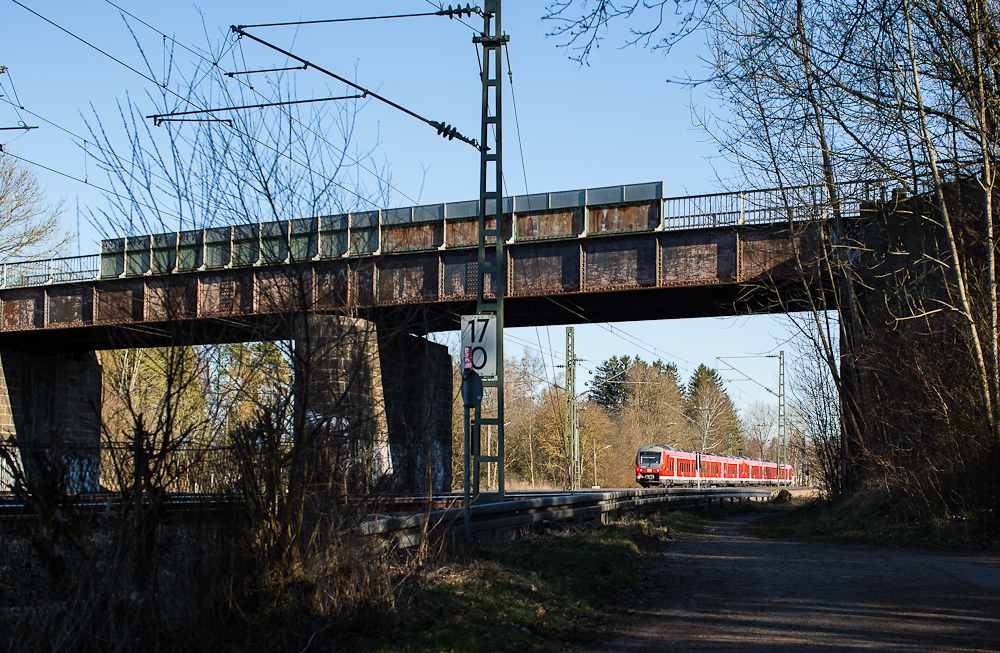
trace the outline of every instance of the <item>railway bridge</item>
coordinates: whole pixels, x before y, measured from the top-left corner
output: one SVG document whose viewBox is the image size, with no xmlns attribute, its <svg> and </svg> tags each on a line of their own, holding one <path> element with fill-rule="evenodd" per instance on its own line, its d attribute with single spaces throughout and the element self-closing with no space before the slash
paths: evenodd
<svg viewBox="0 0 1000 653">
<path fill-rule="evenodd" d="M 94 351 L 157 346 L 303 338 L 310 327 L 318 340 L 340 340 L 340 353 L 328 354 L 322 368 L 331 378 L 343 369 L 347 350 L 369 361 L 371 391 L 384 399 L 389 433 L 407 428 L 395 418 L 434 403 L 450 414 L 451 362 L 444 348 L 412 335 L 457 328 L 460 314 L 476 312 L 479 201 L 468 201 L 108 239 L 102 241 L 99 255 L 0 264 L 0 438 L 31 439 L 43 428 L 60 428 L 76 439 L 95 438 L 97 426 L 79 416 L 100 401 L 101 373 Z M 805 250 L 828 216 L 821 188 L 770 190 L 665 198 L 660 182 L 503 198 L 506 269 L 505 322 L 507 327 L 730 315 L 771 312 L 794 306 L 803 286 L 791 273 L 795 249 Z M 383 369 L 410 370 L 412 381 L 392 391 L 379 387 Z M 857 214 L 861 204 L 853 199 L 842 206 L 845 215 Z M 346 345 L 345 332 L 369 334 Z M 438 415 L 440 440 L 451 427 Z"/>
</svg>

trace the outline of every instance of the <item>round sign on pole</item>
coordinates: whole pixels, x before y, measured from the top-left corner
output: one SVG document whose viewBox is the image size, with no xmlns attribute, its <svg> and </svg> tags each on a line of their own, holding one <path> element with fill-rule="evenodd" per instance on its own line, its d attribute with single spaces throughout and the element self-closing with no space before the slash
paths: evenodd
<svg viewBox="0 0 1000 653">
<path fill-rule="evenodd" d="M 461 392 L 464 408 L 475 408 L 481 405 L 484 389 L 481 377 L 474 371 L 470 370 L 465 372 L 461 385 Z"/>
</svg>

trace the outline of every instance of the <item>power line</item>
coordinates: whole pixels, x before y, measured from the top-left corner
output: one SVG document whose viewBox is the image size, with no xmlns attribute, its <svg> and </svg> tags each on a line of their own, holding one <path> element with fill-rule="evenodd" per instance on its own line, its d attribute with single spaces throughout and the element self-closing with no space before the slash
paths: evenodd
<svg viewBox="0 0 1000 653">
<path fill-rule="evenodd" d="M 775 392 L 754 379 L 749 375 L 726 361 L 723 357 L 716 357 L 719 361 L 733 370 L 743 375 L 745 379 L 750 381 L 763 389 L 773 395 L 778 396 Z M 778 358 L 778 356 L 772 355 L 766 355 L 762 356 L 751 356 L 729 357 L 724 358 Z"/>
<path fill-rule="evenodd" d="M 227 77 L 232 78 L 237 75 L 242 75 L 259 74 L 273 72 L 278 72 L 300 70 L 306 70 L 307 66 L 304 65 L 300 66 L 265 69 L 255 70 L 236 71 L 224 73 Z M 253 89 L 252 85 L 250 88 Z"/>
<path fill-rule="evenodd" d="M 0 74 L 6 74 L 11 87 L 16 103 L 10 101 L 10 104 L 14 107 L 21 125 L 25 125 L 25 122 L 19 112 L 25 108 L 21 104 L 14 85 L 11 73 L 7 66 L 0 66 Z M 0 83 L 0 90 L 5 90 L 2 83 Z"/>
<path fill-rule="evenodd" d="M 463 135 L 454 127 L 443 122 L 430 120 L 400 105 L 333 72 L 312 63 L 292 53 L 255 36 L 247 32 L 239 26 L 233 25 L 230 29 L 240 36 L 249 38 L 284 55 L 354 88 L 361 91 L 367 95 L 411 116 L 435 128 L 439 134 L 451 140 L 457 139 L 480 150 L 480 144 L 475 139 L 471 139 Z"/>
<path fill-rule="evenodd" d="M 290 111 L 284 114 L 296 122 L 323 142 L 337 153 L 387 186 L 415 205 L 419 203 L 376 172 L 368 168 L 360 161 L 352 156 L 345 150 L 339 148 L 333 144 L 322 134 L 292 115 Z M 215 67 L 239 41 L 234 41 L 218 59 L 214 61 L 181 42 L 170 36 L 138 17 L 123 9 L 110 0 L 104 1 L 140 23 L 152 31 L 182 48 L 195 56 L 200 58 Z M 263 99 L 268 99 L 264 95 L 255 89 L 252 85 L 236 80 L 236 81 L 250 90 Z M 308 66 L 298 66 L 288 70 L 305 69 Z M 368 202 L 377 207 L 374 202 Z M 305 169 L 312 171 L 309 167 Z"/>
<path fill-rule="evenodd" d="M 459 17 L 457 21 L 471 30 L 479 34 L 481 30 L 465 22 Z M 436 3 L 431 0 L 424 0 L 428 4 L 437 8 L 440 9 L 443 7 L 443 3 Z"/>
<path fill-rule="evenodd" d="M 511 93 L 512 105 L 514 110 L 515 124 L 518 141 L 520 157 L 525 186 L 525 194 L 530 196 L 526 172 L 526 167 L 523 150 L 523 142 L 521 137 L 513 80 L 512 70 L 510 62 L 509 49 L 509 45 L 505 43 L 504 48 L 507 55 L 508 65 L 509 86 Z"/>
<path fill-rule="evenodd" d="M 0 150 L 5 154 L 25 163 L 32 165 L 91 187 L 95 188 L 100 191 L 135 203 L 160 213 L 164 213 L 170 217 L 181 218 L 179 215 L 172 213 L 161 208 L 146 204 L 140 201 L 133 196 L 126 196 L 118 193 L 90 183 L 72 175 L 38 163 L 4 150 Z"/>
<path fill-rule="evenodd" d="M 117 58 L 85 40 L 23 4 L 17 0 L 10 0 L 24 9 L 68 35 L 100 53 L 118 63 L 124 67 L 157 86 L 163 88 L 182 100 L 194 104 L 182 97 L 154 79 L 143 73 Z"/>
<path fill-rule="evenodd" d="M 77 134 L 69 129 L 42 116 L 30 110 L 23 109 L 26 113 L 51 126 L 63 132 L 85 144 L 91 144 L 88 139 Z M 132 164 L 128 161 L 111 150 L 101 147 L 100 143 L 92 143 L 104 155 L 109 155 L 124 164 Z M 84 184 L 103 191 L 104 190 L 90 183 L 86 177 L 82 181 L 65 173 L 56 171 L 56 173 Z M 168 184 L 172 183 L 170 179 L 149 171 L 149 176 L 157 180 Z M 207 208 L 204 204 L 192 202 L 197 208 L 207 212 Z M 130 171 L 128 175 L 130 179 L 141 183 L 141 180 L 136 178 Z M 5 98 L 0 98 L 4 102 L 11 103 Z M 156 208 L 148 205 L 144 205 L 150 208 Z M 126 170 L 123 166 L 122 171 Z M 191 202 L 190 197 L 187 201 Z M 125 196 L 117 195 L 124 198 Z"/>
<path fill-rule="evenodd" d="M 684 358 L 658 348 L 624 331 L 620 328 L 616 331 L 613 326 L 609 326 L 605 324 L 596 322 L 584 314 L 565 305 L 560 303 L 556 299 L 547 296 L 546 298 L 561 308 L 583 319 L 586 323 L 595 325 L 642 349 L 655 356 L 664 355 L 684 362 L 691 366 L 695 363 Z"/>
<path fill-rule="evenodd" d="M 213 62 L 202 54 L 197 52 L 186 45 L 169 36 L 121 7 L 110 0 L 104 0 L 109 4 L 117 9 L 122 13 L 130 17 L 139 22 L 151 30 L 160 34 L 163 38 L 168 39 L 175 44 L 188 51 L 188 52 L 213 64 L 213 66 L 217 66 L 219 61 L 224 57 L 226 53 L 221 54 L 218 61 Z"/>
<path fill-rule="evenodd" d="M 371 175 L 388 188 L 394 191 L 414 205 L 418 206 L 419 202 L 395 186 L 388 180 L 383 178 L 375 171 L 367 167 L 359 160 L 353 157 L 345 150 L 339 148 L 328 140 L 324 135 L 292 115 L 291 112 L 285 112 L 286 116 L 298 123 L 305 129 L 323 142 L 335 152 L 342 156 L 360 169 Z M 172 37 L 109 0 L 104 1 L 154 32 L 215 67 L 236 44 L 238 39 L 215 61 Z M 240 80 L 235 80 L 263 99 L 268 99 L 250 84 L 245 83 Z M 287 70 L 305 70 L 309 66 L 303 65 L 287 69 Z M 256 72 L 277 72 L 285 69 L 277 68 L 272 70 L 258 71 Z M 476 30 L 460 19 L 458 21 L 471 29 Z M 225 73 L 230 78 L 239 73 Z M 431 1 L 427 0 L 432 6 L 436 6 Z M 246 71 L 247 75 L 255 71 Z"/>
<path fill-rule="evenodd" d="M 544 349 L 540 344 L 538 348 L 535 347 L 533 343 L 515 336 L 505 333 L 505 339 L 510 339 L 520 344 L 523 349 L 536 352 L 543 356 L 558 353 L 551 350 Z M 562 360 L 561 355 L 559 360 Z"/>
<path fill-rule="evenodd" d="M 165 114 L 158 114 L 146 116 L 147 119 L 153 119 L 156 126 L 166 120 L 171 120 L 176 116 L 192 115 L 206 113 L 212 113 L 222 111 L 230 111 L 273 107 L 300 104 L 355 99 L 363 99 L 364 95 L 352 95 L 348 96 L 342 96 L 303 100 L 295 100 L 265 103 L 261 104 L 216 108 L 179 112 L 173 112 Z"/>
<path fill-rule="evenodd" d="M 453 19 L 456 15 L 460 18 L 465 14 L 471 15 L 473 13 L 482 14 L 481 8 L 468 5 L 463 9 L 460 4 L 455 10 L 450 7 L 446 10 L 442 8 L 435 12 L 405 14 L 346 18 L 285 22 L 265 24 L 245 25 L 237 26 L 241 28 L 251 28 L 308 25 L 363 21 L 434 16 L 447 16 Z"/>
<path fill-rule="evenodd" d="M 11 0 L 16 4 L 63 32 L 112 60 L 146 80 L 151 82 L 165 91 L 186 103 L 197 106 L 193 101 L 180 95 L 165 85 L 158 82 L 154 79 L 108 53 L 65 28 L 26 6 L 17 0 Z M 348 188 L 290 156 L 287 158 L 305 169 L 328 181 L 332 184 L 348 193 L 353 195 L 362 201 L 368 203 L 377 208 L 381 208 L 371 200 Z M 276 148 L 255 138 L 248 133 L 244 133 L 249 139 L 279 154 Z M 211 61 L 183 45 L 178 43 L 187 50 L 208 61 Z M 146 26 L 157 31 L 146 23 L 140 20 Z M 108 0 L 106 1 L 113 6 L 119 8 Z M 60 173 L 70 178 L 75 179 L 71 176 Z M 116 193 L 111 193 L 115 195 L 122 197 Z M 217 61 L 212 63 L 217 66 Z M 175 39 L 170 40 L 177 43 Z"/>
<path fill-rule="evenodd" d="M 148 81 L 163 89 L 167 93 L 192 106 L 197 106 L 193 101 L 182 96 L 165 85 L 160 83 L 87 41 L 24 5 L 17 0 L 11 0 L 16 4 L 84 44 L 109 58 Z M 304 169 L 324 179 L 340 189 L 377 208 L 381 208 L 375 202 L 344 186 L 340 183 L 313 169 L 307 164 L 299 161 L 290 155 L 284 155 L 273 146 L 258 139 L 246 132 L 242 132 L 248 139 L 284 157 L 300 166 Z M 71 178 L 69 175 L 63 175 Z"/>
</svg>

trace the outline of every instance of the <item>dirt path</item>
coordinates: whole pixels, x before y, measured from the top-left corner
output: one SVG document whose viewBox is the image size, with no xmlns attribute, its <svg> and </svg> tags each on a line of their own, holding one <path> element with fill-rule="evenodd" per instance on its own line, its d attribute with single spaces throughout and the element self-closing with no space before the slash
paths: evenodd
<svg viewBox="0 0 1000 653">
<path fill-rule="evenodd" d="M 1000 557 L 963 558 L 911 553 L 863 545 L 757 539 L 740 533 L 739 523 L 756 516 L 744 516 L 717 522 L 704 534 L 679 538 L 643 572 L 645 592 L 628 605 L 622 605 L 592 637 L 593 644 L 571 648 L 578 652 L 755 651 L 1000 651 Z"/>
</svg>

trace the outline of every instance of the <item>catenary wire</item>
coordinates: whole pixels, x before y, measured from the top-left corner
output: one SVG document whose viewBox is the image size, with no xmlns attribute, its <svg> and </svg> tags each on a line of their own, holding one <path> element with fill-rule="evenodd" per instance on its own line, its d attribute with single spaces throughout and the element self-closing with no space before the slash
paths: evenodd
<svg viewBox="0 0 1000 653">
<path fill-rule="evenodd" d="M 17 0 L 11 1 L 70 36 L 107 57 L 172 95 L 180 100 L 193 106 L 199 106 L 194 102 L 182 96 L 168 87 L 120 60 L 56 23 L 27 7 Z M 299 161 L 290 155 L 283 155 L 291 161 L 351 195 L 355 196 L 360 200 L 377 208 L 383 208 L 370 199 L 346 187 L 342 184 L 313 169 L 307 164 Z M 250 140 L 276 153 L 281 155 L 277 148 L 254 137 L 248 133 L 244 132 L 245 136 Z"/>
<path fill-rule="evenodd" d="M 478 33 L 479 31 L 481 31 L 465 22 L 461 17 L 457 19 L 457 21 L 471 30 Z M 436 3 L 431 0 L 424 0 L 429 4 L 435 7 L 440 10 L 443 9 L 443 3 Z"/>
<path fill-rule="evenodd" d="M 322 134 L 307 124 L 291 115 L 291 112 L 285 112 L 286 116 L 298 123 L 304 128 L 323 142 L 338 154 L 342 156 L 362 170 L 371 175 L 381 183 L 415 205 L 420 203 L 375 172 L 367 167 L 359 160 L 351 156 L 346 150 L 342 150 L 332 143 Z M 140 23 L 152 31 L 171 41 L 190 53 L 215 66 L 219 63 L 232 47 L 239 43 L 238 39 L 233 41 L 229 48 L 215 61 L 171 37 L 147 22 L 122 8 L 110 0 L 104 1 Z M 239 80 L 235 80 L 263 99 L 269 99 L 258 91 L 249 83 Z M 303 70 L 305 66 L 294 68 Z M 463 21 L 459 20 L 468 27 Z"/>
<path fill-rule="evenodd" d="M 729 363 L 722 357 L 716 357 L 720 362 L 735 371 L 741 374 L 748 380 L 775 396 L 779 396 L 774 391 L 756 380 L 742 370 L 739 369 Z M 762 356 L 760 358 L 772 358 L 775 356 Z"/>
<path fill-rule="evenodd" d="M 159 82 L 110 54 L 42 15 L 26 6 L 17 0 L 11 0 L 16 4 L 77 40 L 107 57 L 143 78 L 173 95 L 182 101 L 195 106 L 198 106 L 189 99 L 184 97 L 170 89 L 166 85 Z M 356 192 L 329 178 L 290 156 L 286 157 L 307 170 L 328 181 L 342 190 L 377 208 L 384 208 L 379 206 L 374 202 L 368 198 L 362 196 Z M 277 149 L 263 142 L 247 133 L 245 134 L 249 139 L 277 153 Z M 195 52 L 189 48 L 181 46 L 193 53 Z M 406 197 L 411 200 L 416 204 L 412 198 Z M 207 61 L 211 61 L 206 58 L 201 57 Z M 217 61 L 212 63 L 217 66 Z M 113 6 L 117 6 L 107 0 Z M 155 31 L 155 28 L 149 27 Z M 173 38 L 172 41 L 176 42 Z"/>
<path fill-rule="evenodd" d="M 450 125 L 428 119 L 405 107 L 381 95 L 363 87 L 331 71 L 306 60 L 285 49 L 279 47 L 249 33 L 237 26 L 232 26 L 233 32 L 256 42 L 327 75 L 364 93 L 436 129 L 440 135 L 446 136 L 450 139 L 457 139 L 470 145 L 478 150 L 481 146 L 475 139 L 471 139 L 463 135 Z"/>
<path fill-rule="evenodd" d="M 241 28 L 255 28 L 308 25 L 338 23 L 390 19 L 441 16 L 439 12 L 426 12 L 422 13 L 400 14 L 395 15 L 375 16 L 312 20 L 308 21 L 296 21 L 264 24 L 240 25 Z"/>
<path fill-rule="evenodd" d="M 48 171 L 96 189 L 102 192 L 133 202 L 151 209 L 179 219 L 180 216 L 164 209 L 146 204 L 137 200 L 133 197 L 126 196 L 85 181 L 68 173 L 63 172 L 9 152 L 3 150 L 4 154 L 12 157 L 18 160 Z"/>
<path fill-rule="evenodd" d="M 602 323 L 598 323 L 582 313 L 567 306 L 562 304 L 552 297 L 545 298 L 554 303 L 561 308 L 583 319 L 587 323 L 598 326 L 635 346 L 637 346 L 651 354 L 657 356 L 664 355 L 676 359 L 693 366 L 695 363 L 684 358 L 663 350 L 640 339 L 619 328 L 616 331 L 614 327 Z"/>
<path fill-rule="evenodd" d="M 523 148 L 523 140 L 521 135 L 512 70 L 512 66 L 510 60 L 509 45 L 505 43 L 504 48 L 507 58 L 509 83 L 512 105 L 514 112 L 516 133 L 518 141 L 519 152 L 525 188 L 525 195 L 530 195 L 530 191 L 526 171 L 526 165 Z M 540 334 L 537 326 L 534 328 L 539 347 L 542 347 L 540 340 Z M 543 353 L 542 361 L 543 365 L 543 369 L 547 378 L 548 371 Z M 552 357 L 553 373 L 555 377 L 555 361 Z"/>
</svg>

